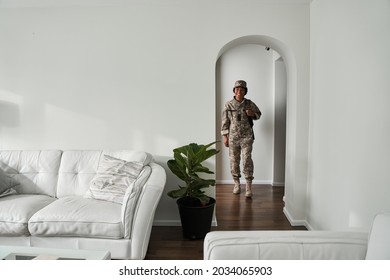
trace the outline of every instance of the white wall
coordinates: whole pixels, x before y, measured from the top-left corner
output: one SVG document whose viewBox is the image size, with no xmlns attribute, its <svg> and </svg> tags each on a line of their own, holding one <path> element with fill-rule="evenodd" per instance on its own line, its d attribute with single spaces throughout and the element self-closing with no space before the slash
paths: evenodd
<svg viewBox="0 0 390 280">
<path fill-rule="evenodd" d="M 243 36 L 254 35 L 264 35 L 275 39 L 287 46 L 290 56 L 294 58 L 294 63 L 286 67 L 296 69 L 296 76 L 289 83 L 295 93 L 290 99 L 292 104 L 288 159 L 293 172 L 288 172 L 288 199 L 292 216 L 302 218 L 304 211 L 300 196 L 305 185 L 307 138 L 309 47 L 309 1 L 299 1 L 298 5 L 288 4 L 292 1 L 279 1 L 275 4 L 269 1 L 247 0 L 228 1 L 220 0 L 178 0 L 81 1 L 4 0 L 0 5 L 0 149 L 140 149 L 150 151 L 162 165 L 172 156 L 172 148 L 192 142 L 206 143 L 214 140 L 217 130 L 215 118 L 216 64 L 220 50 L 228 43 Z M 156 215 L 156 220 L 162 224 L 178 221 L 177 205 L 164 194 Z M 167 191 L 179 183 L 168 171 Z"/>
<path fill-rule="evenodd" d="M 286 137 L 286 120 L 287 98 L 287 77 L 286 68 L 283 60 L 280 56 L 274 63 L 274 71 L 275 75 L 274 80 L 274 94 L 275 112 L 274 117 L 275 121 L 274 144 L 274 157 L 273 180 L 273 185 L 277 186 L 284 185 L 285 179 L 285 169 Z"/>
<path fill-rule="evenodd" d="M 390 2 L 386 0 L 314 0 L 311 5 L 311 68 L 310 139 L 307 220 L 314 229 L 361 230 L 368 230 L 375 213 L 382 210 L 390 210 L 389 164 L 390 156 L 390 93 L 390 31 Z"/>
</svg>

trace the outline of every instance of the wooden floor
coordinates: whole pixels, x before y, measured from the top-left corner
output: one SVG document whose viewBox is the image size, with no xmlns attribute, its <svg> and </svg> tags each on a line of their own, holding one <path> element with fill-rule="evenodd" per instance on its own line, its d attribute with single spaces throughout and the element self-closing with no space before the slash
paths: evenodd
<svg viewBox="0 0 390 280">
<path fill-rule="evenodd" d="M 306 227 L 292 227 L 283 213 L 284 202 L 283 204 L 284 187 L 272 187 L 268 185 L 253 185 L 253 199 L 246 198 L 244 194 L 236 195 L 232 194 L 233 185 L 217 185 L 216 190 L 216 210 L 217 227 L 212 227 L 211 231 L 225 230 L 306 230 Z M 148 251 L 145 259 L 152 260 L 199 260 L 203 259 L 203 240 L 187 240 L 182 237 L 181 227 L 167 227 L 155 226 L 152 230 Z"/>
</svg>

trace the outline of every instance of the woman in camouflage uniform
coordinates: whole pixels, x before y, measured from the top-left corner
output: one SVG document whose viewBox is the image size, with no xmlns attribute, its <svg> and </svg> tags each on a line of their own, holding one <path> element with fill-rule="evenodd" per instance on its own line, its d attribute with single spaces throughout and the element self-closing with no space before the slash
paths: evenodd
<svg viewBox="0 0 390 280">
<path fill-rule="evenodd" d="M 243 165 L 243 171 L 246 181 L 246 197 L 252 197 L 252 184 L 254 167 L 252 157 L 252 149 L 254 138 L 252 126 L 253 126 L 253 120 L 257 120 L 261 117 L 261 112 L 255 103 L 245 97 L 248 91 L 246 82 L 242 80 L 239 80 L 235 82 L 233 90 L 234 94 L 234 98 L 226 103 L 223 112 L 221 133 L 223 137 L 224 146 L 229 147 L 230 168 L 234 183 L 233 193 L 238 194 L 241 192 L 240 181 L 241 174 L 240 169 L 240 161 L 242 155 Z"/>
</svg>

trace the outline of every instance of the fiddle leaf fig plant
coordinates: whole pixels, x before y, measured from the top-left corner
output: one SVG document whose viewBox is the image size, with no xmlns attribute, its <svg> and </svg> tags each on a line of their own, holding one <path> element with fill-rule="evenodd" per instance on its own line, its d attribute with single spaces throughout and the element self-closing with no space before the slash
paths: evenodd
<svg viewBox="0 0 390 280">
<path fill-rule="evenodd" d="M 168 196 L 175 199 L 186 197 L 199 200 L 203 206 L 209 203 L 210 197 L 206 195 L 204 189 L 215 185 L 215 180 L 202 178 L 199 173 L 211 174 L 215 173 L 201 163 L 205 161 L 220 152 L 214 148 L 209 148 L 217 142 L 213 142 L 205 145 L 193 143 L 173 149 L 174 157 L 173 159 L 168 160 L 167 164 L 169 169 L 180 179 L 186 183 L 177 189 L 168 192 Z"/>
</svg>

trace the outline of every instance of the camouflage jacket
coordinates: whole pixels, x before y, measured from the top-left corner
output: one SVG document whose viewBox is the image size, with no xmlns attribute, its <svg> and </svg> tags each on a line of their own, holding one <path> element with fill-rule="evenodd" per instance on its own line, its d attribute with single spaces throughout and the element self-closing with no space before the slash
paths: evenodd
<svg viewBox="0 0 390 280">
<path fill-rule="evenodd" d="M 253 120 L 256 120 L 260 118 L 262 113 L 255 103 L 250 100 L 245 98 L 240 104 L 234 97 L 233 99 L 225 103 L 222 119 L 221 135 L 225 135 L 229 134 L 229 137 L 240 138 L 253 137 L 253 132 L 252 128 L 253 124 Z M 255 113 L 255 117 L 248 117 L 244 111 L 251 109 Z"/>
</svg>

